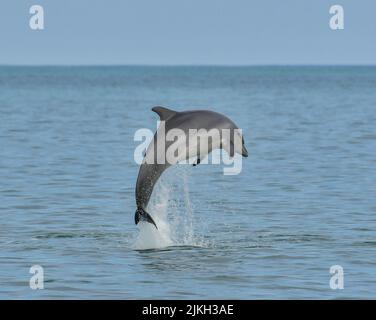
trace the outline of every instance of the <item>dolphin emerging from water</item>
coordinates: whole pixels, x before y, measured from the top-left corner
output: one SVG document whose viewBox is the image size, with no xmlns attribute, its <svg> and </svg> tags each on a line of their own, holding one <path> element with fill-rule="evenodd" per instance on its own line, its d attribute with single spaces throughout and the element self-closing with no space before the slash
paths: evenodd
<svg viewBox="0 0 376 320">
<path fill-rule="evenodd" d="M 135 190 L 137 209 L 135 213 L 135 222 L 136 226 L 140 221 L 145 221 L 157 226 L 153 219 L 146 210 L 154 188 L 159 178 L 166 169 L 182 160 L 187 160 L 193 157 L 197 158 L 195 166 L 212 151 L 216 149 L 224 149 L 232 158 L 236 152 L 244 157 L 248 157 L 248 153 L 244 145 L 244 140 L 239 132 L 235 123 L 225 116 L 216 112 L 205 110 L 196 110 L 180 112 L 174 111 L 167 108 L 158 106 L 151 109 L 157 113 L 164 124 L 164 130 L 159 127 L 147 149 L 142 163 L 140 167 Z M 172 161 L 167 161 L 166 156 L 170 146 L 176 142 L 172 141 L 166 141 L 166 134 L 173 129 L 177 129 L 186 136 L 189 136 L 191 130 L 196 130 L 205 129 L 204 132 L 209 132 L 213 129 L 217 129 L 220 132 L 227 128 L 231 135 L 222 135 L 212 138 L 211 143 L 207 145 L 207 149 L 197 145 L 186 147 L 186 141 L 183 142 L 184 146 L 180 144 L 183 149 L 179 149 L 181 156 L 176 158 Z M 235 138 L 238 133 L 241 143 L 235 143 Z"/>
</svg>

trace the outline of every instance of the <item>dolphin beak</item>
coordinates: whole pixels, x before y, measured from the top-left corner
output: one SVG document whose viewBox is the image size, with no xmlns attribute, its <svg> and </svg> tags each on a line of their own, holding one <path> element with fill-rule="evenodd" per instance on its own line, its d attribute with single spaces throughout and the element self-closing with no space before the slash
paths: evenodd
<svg viewBox="0 0 376 320">
<path fill-rule="evenodd" d="M 244 157 L 248 157 L 248 152 L 244 144 L 243 143 L 242 150 L 242 156 Z"/>
</svg>

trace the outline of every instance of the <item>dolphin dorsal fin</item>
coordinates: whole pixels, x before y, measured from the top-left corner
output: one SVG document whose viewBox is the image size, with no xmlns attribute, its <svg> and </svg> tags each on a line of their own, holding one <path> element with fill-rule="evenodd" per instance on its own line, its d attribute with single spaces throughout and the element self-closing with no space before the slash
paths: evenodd
<svg viewBox="0 0 376 320">
<path fill-rule="evenodd" d="M 164 107 L 158 106 L 152 108 L 152 111 L 156 112 L 159 116 L 161 121 L 166 121 L 175 115 L 177 112 Z"/>
</svg>

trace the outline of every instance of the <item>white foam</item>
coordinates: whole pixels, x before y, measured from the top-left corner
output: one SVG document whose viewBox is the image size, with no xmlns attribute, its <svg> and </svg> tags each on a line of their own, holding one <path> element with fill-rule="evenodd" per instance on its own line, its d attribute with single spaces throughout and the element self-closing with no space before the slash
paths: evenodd
<svg viewBox="0 0 376 320">
<path fill-rule="evenodd" d="M 138 224 L 139 230 L 136 240 L 134 244 L 134 248 L 139 250 L 161 248 L 172 246 L 202 246 L 204 242 L 195 236 L 194 228 L 195 226 L 193 206 L 189 196 L 189 181 L 188 177 L 190 170 L 188 165 L 179 166 L 173 167 L 166 171 L 155 187 L 151 200 L 146 211 L 152 216 L 158 227 L 158 231 L 151 223 L 141 222 Z"/>
</svg>

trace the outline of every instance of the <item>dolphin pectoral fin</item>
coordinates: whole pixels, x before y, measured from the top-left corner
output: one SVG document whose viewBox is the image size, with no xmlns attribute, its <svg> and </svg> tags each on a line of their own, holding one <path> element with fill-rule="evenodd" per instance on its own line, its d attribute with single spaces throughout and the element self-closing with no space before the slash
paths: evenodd
<svg viewBox="0 0 376 320">
<path fill-rule="evenodd" d="M 136 226 L 140 221 L 145 221 L 150 223 L 154 225 L 158 231 L 158 228 L 152 217 L 143 209 L 142 208 L 138 208 L 135 213 L 135 222 Z"/>
<path fill-rule="evenodd" d="M 248 157 L 248 152 L 245 146 L 244 145 L 243 143 L 242 150 L 242 156 L 244 157 Z"/>
<path fill-rule="evenodd" d="M 197 158 L 196 162 L 192 164 L 194 165 L 192 166 L 198 166 L 196 165 L 200 164 L 200 158 Z"/>
</svg>

